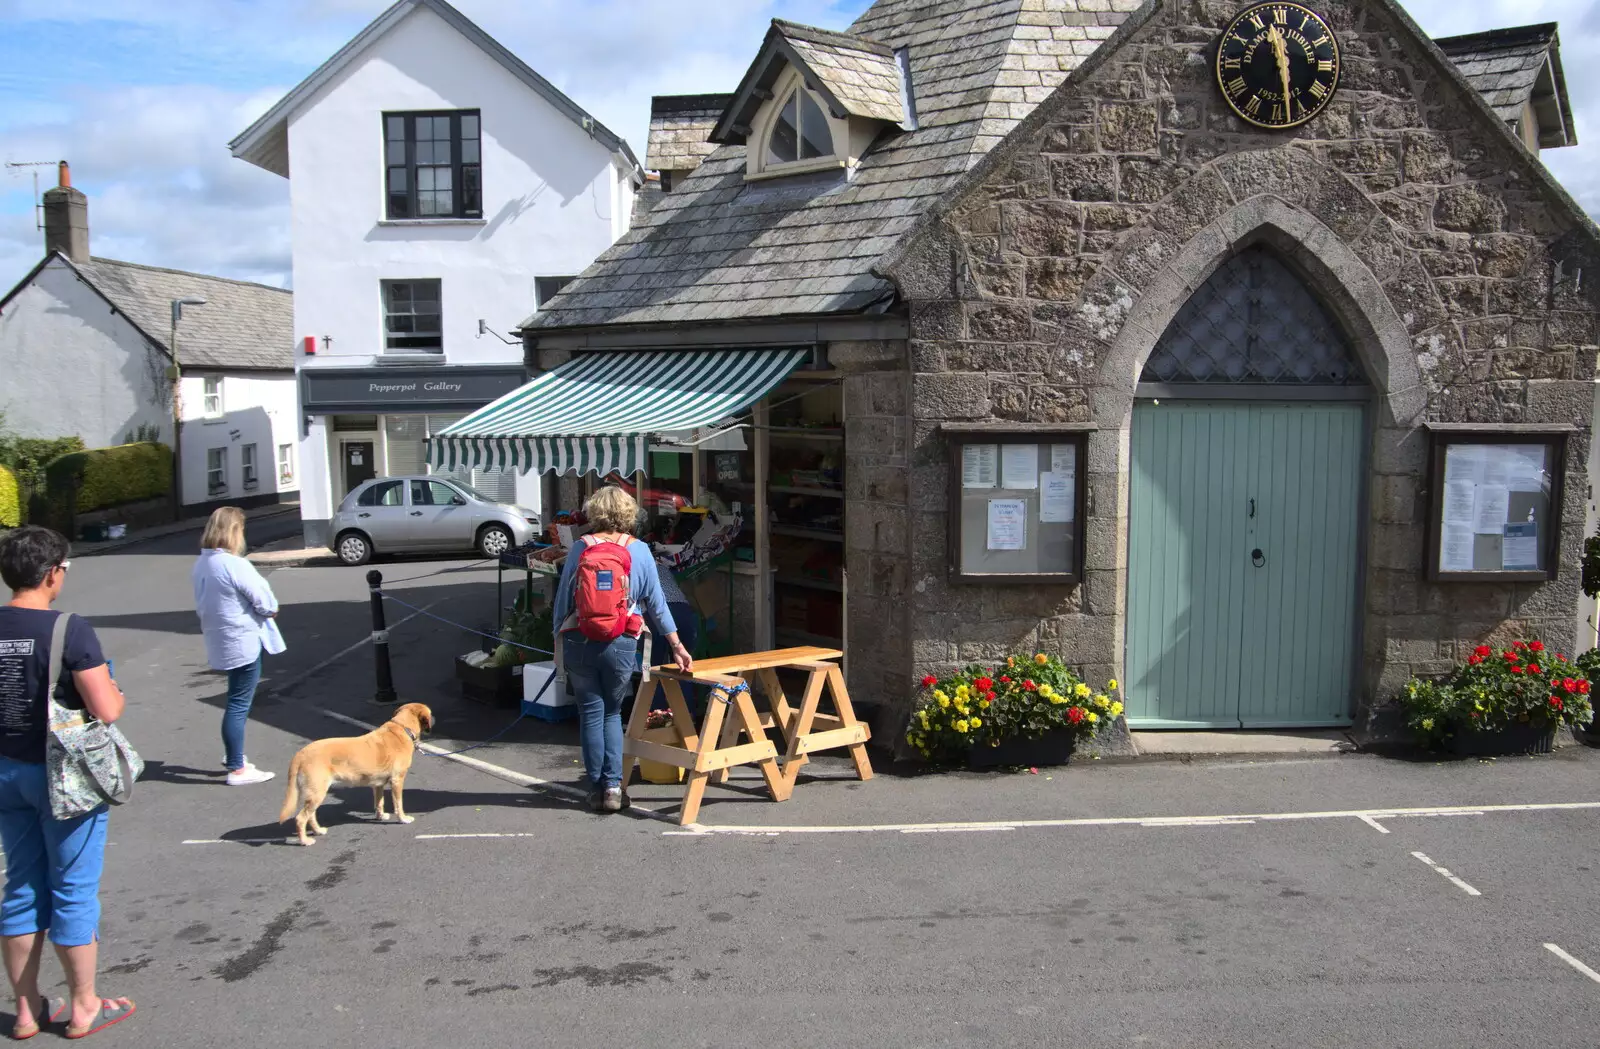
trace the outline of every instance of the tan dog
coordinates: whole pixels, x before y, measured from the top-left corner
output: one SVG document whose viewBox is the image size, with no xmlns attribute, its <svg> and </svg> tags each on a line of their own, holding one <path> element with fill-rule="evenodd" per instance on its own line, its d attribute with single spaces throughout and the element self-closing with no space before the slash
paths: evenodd
<svg viewBox="0 0 1600 1049">
<path fill-rule="evenodd" d="M 308 825 L 318 836 L 328 833 L 316 820 L 316 812 L 332 784 L 372 787 L 376 816 L 387 821 L 383 791 L 387 785 L 393 798 L 395 814 L 402 823 L 412 823 L 414 818 L 405 814 L 403 806 L 403 785 L 423 731 L 434 727 L 430 708 L 420 703 L 408 703 L 398 708 L 390 720 L 364 736 L 318 740 L 303 747 L 292 759 L 288 774 L 286 798 L 280 814 L 280 823 L 294 815 L 300 844 L 308 846 L 315 843 L 307 834 Z"/>
</svg>

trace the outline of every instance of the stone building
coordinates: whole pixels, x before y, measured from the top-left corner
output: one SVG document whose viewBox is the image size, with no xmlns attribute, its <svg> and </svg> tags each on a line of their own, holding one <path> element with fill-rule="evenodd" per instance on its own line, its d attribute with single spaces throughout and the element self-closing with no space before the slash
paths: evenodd
<svg viewBox="0 0 1600 1049">
<path fill-rule="evenodd" d="M 746 423 L 756 461 L 753 644 L 784 639 L 780 535 L 794 531 L 784 491 L 773 412 L 798 380 L 841 387 L 841 411 L 796 422 L 842 429 L 842 627 L 850 689 L 882 740 L 899 738 L 917 677 L 1018 650 L 1055 652 L 1095 681 L 1122 678 L 1134 726 L 1367 725 L 1409 674 L 1441 671 L 1479 642 L 1535 633 L 1561 648 L 1574 644 L 1596 352 L 1596 228 L 1539 162 L 1536 149 L 1575 141 L 1553 26 L 1432 43 L 1392 0 L 1327 0 L 1311 8 L 1217 0 L 879 0 L 844 34 L 776 23 L 710 136 L 720 147 L 523 329 L 530 366 L 560 373 L 599 353 L 638 364 L 648 355 L 809 351 L 788 387 L 764 387 Z M 1230 55 L 1257 83 L 1231 82 Z"/>
</svg>

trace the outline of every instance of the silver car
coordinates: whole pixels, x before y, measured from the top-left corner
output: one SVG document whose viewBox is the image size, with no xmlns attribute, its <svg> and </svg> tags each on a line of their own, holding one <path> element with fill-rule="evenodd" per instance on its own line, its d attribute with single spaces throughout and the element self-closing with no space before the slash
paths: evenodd
<svg viewBox="0 0 1600 1049">
<path fill-rule="evenodd" d="M 530 542 L 539 532 L 538 514 L 528 508 L 491 500 L 456 480 L 437 476 L 408 476 L 371 479 L 347 494 L 332 521 L 333 548 L 344 564 L 364 565 L 376 553 L 386 553 L 477 550 L 489 558 Z"/>
</svg>

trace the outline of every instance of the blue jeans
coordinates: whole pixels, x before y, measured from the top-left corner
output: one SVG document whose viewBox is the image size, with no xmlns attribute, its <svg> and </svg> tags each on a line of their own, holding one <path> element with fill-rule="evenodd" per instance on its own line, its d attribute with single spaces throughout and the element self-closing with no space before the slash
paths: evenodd
<svg viewBox="0 0 1600 1049">
<path fill-rule="evenodd" d="M 44 764 L 33 764 L 0 757 L 0 840 L 6 859 L 4 896 L 0 903 L 0 936 L 23 936 L 48 929 L 50 941 L 66 948 L 94 943 L 102 907 L 98 898 L 109 815 L 104 805 L 88 814 L 65 821 L 52 818 Z"/>
<path fill-rule="evenodd" d="M 244 741 L 245 731 L 255 691 L 260 679 L 262 668 L 262 661 L 259 655 L 255 662 L 228 671 L 228 700 L 222 723 L 222 738 L 225 750 L 225 766 L 229 772 L 240 770 L 245 765 Z"/>
<path fill-rule="evenodd" d="M 582 756 L 588 780 L 595 790 L 621 787 L 623 732 L 620 712 L 637 666 L 638 639 L 625 636 L 604 643 L 592 641 L 580 634 L 563 634 L 564 667 L 579 711 Z"/>
<path fill-rule="evenodd" d="M 692 606 L 687 603 L 673 602 L 667 606 L 677 626 L 680 641 L 692 655 L 695 650 L 698 632 L 698 617 Z M 672 662 L 672 651 L 664 635 L 652 634 L 651 653 L 651 665 L 658 666 Z M 695 685 L 686 684 L 682 686 L 688 707 L 698 718 L 700 714 L 698 691 Z M 653 694 L 651 709 L 668 709 L 668 704 L 664 688 L 658 684 Z"/>
</svg>

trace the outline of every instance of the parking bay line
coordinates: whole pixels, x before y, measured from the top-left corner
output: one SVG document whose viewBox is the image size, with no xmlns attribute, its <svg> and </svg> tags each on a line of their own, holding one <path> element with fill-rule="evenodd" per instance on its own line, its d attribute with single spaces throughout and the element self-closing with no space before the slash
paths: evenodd
<svg viewBox="0 0 1600 1049">
<path fill-rule="evenodd" d="M 1554 943 L 1543 943 L 1544 947 L 1578 971 L 1596 983 L 1600 983 L 1600 974 Z"/>
<path fill-rule="evenodd" d="M 1425 854 L 1419 851 L 1413 851 L 1411 855 L 1431 867 L 1434 871 L 1442 876 L 1471 896 L 1482 896 L 1481 892 L 1443 866 L 1436 863 Z"/>
</svg>

